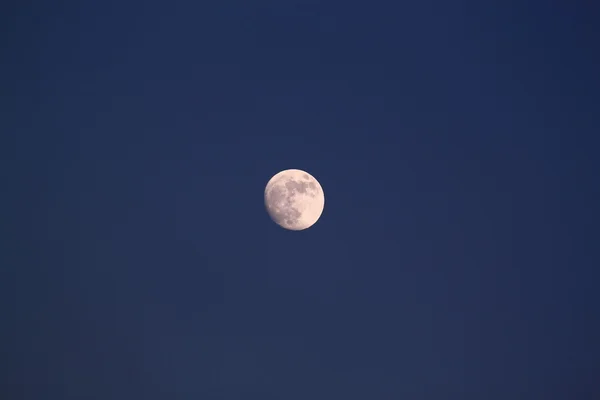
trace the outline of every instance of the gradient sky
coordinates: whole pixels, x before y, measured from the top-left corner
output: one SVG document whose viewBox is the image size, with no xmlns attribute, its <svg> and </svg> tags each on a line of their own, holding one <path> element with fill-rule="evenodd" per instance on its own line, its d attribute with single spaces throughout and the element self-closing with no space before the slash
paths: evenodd
<svg viewBox="0 0 600 400">
<path fill-rule="evenodd" d="M 598 179 L 600 60 L 594 2 L 523 2 L 230 0 L 221 2 L 120 0 L 116 1 L 23 2 L 2 11 L 0 152 L 2 251 L 0 257 L 0 350 L 5 400 L 251 399 L 263 400 L 600 399 Z M 327 203 L 320 221 L 307 231 L 288 232 L 275 225 L 264 211 L 263 189 L 271 175 L 288 168 L 305 169 L 322 183 Z"/>
</svg>

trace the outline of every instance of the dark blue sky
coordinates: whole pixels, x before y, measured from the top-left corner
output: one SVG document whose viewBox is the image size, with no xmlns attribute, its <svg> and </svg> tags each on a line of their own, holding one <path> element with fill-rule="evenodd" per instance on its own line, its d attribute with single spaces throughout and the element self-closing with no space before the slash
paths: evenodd
<svg viewBox="0 0 600 400">
<path fill-rule="evenodd" d="M 2 12 L 0 156 L 2 184 L 1 328 L 4 399 L 183 399 L 374 399 L 528 399 L 597 399 L 600 394 L 600 338 L 598 277 L 598 201 L 599 64 L 597 26 L 591 1 L 550 7 L 547 2 L 349 1 L 127 1 L 27 2 Z M 286 231 L 274 224 L 265 212 L 262 195 L 269 177 L 286 168 L 306 169 L 322 183 L 327 205 L 319 223 L 304 232 Z"/>
</svg>

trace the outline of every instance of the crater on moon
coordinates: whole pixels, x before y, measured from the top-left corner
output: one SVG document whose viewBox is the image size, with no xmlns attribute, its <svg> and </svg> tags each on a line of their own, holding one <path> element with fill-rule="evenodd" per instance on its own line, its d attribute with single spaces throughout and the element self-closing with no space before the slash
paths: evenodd
<svg viewBox="0 0 600 400">
<path fill-rule="evenodd" d="M 300 170 L 291 169 L 282 171 L 271 178 L 268 183 L 265 189 L 265 205 L 270 216 L 274 222 L 286 229 L 293 230 L 303 230 L 313 225 L 321 216 L 324 206 L 324 196 L 323 191 L 318 181 L 308 173 Z"/>
</svg>

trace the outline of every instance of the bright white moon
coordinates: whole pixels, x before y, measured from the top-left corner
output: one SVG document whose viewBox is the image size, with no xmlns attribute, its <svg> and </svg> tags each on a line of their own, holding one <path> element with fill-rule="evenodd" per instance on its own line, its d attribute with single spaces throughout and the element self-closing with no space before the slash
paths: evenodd
<svg viewBox="0 0 600 400">
<path fill-rule="evenodd" d="M 308 228 L 315 224 L 322 214 L 324 207 L 324 194 L 321 186 L 317 180 L 311 175 L 305 171 L 294 169 L 288 169 L 280 172 L 272 177 L 267 184 L 264 193 L 265 205 L 268 212 L 273 221 L 282 227 L 289 230 L 303 230 Z"/>
</svg>

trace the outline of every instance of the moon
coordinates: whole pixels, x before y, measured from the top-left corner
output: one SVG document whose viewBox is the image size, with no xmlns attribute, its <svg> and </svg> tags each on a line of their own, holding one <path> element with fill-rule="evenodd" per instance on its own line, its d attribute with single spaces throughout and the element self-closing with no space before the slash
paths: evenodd
<svg viewBox="0 0 600 400">
<path fill-rule="evenodd" d="M 325 202 L 323 189 L 317 180 L 310 174 L 304 171 L 296 169 L 289 169 L 280 172 L 273 176 L 268 182 L 265 189 L 264 196 L 265 205 L 269 215 L 274 222 L 283 228 L 296 231 L 307 229 L 316 223 L 323 211 Z"/>
</svg>

